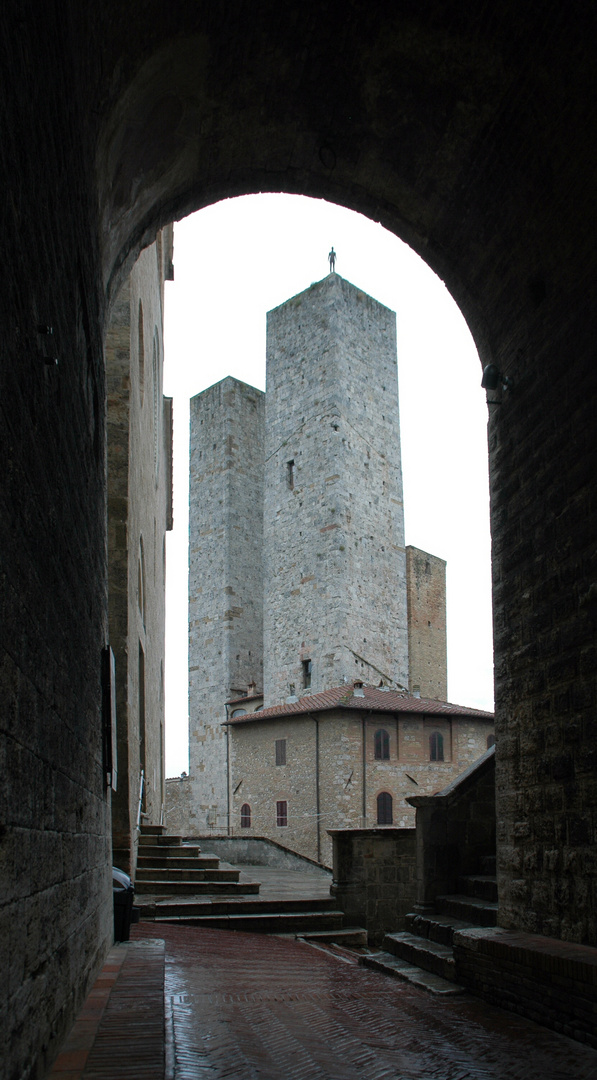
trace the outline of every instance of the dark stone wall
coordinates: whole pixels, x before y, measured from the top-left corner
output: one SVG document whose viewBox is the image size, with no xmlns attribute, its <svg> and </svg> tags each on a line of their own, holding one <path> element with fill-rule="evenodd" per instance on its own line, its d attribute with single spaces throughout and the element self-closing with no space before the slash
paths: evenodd
<svg viewBox="0 0 597 1080">
<path fill-rule="evenodd" d="M 433 910 L 436 896 L 459 893 L 458 877 L 481 873 L 481 859 L 496 853 L 496 824 L 495 751 L 492 747 L 476 762 L 463 772 L 461 776 L 433 796 L 410 796 L 408 801 L 416 810 L 417 876 L 417 907 L 421 912 Z"/>
<path fill-rule="evenodd" d="M 64 1036 L 112 939 L 109 813 L 102 758 L 101 651 L 107 640 L 105 497 L 105 388 L 102 349 L 103 296 L 97 284 L 98 248 L 93 216 L 94 192 L 90 146 L 81 118 L 86 106 L 73 81 L 68 11 L 59 16 L 53 5 L 35 5 L 35 19 L 28 18 L 28 5 L 7 3 L 0 12 L 0 173 L 1 357 L 0 370 L 0 451 L 3 469 L 0 487 L 0 669 L 1 673 L 0 750 L 2 763 L 0 851 L 0 951 L 3 975 L 0 999 L 0 1074 L 12 1080 L 42 1076 Z M 51 338 L 36 332 L 40 324 L 53 326 Z M 43 354 L 59 357 L 57 366 L 44 364 Z"/>
<path fill-rule="evenodd" d="M 514 380 L 499 406 L 490 406 L 490 455 L 495 597 L 498 845 L 501 925 L 597 942 L 595 838 L 597 807 L 595 740 L 595 304 L 596 262 L 595 9 L 589 5 L 445 2 L 292 4 L 142 0 L 88 4 L 6 0 L 0 11 L 0 202 L 2 481 L 0 490 L 3 804 L 2 856 L 11 883 L 1 910 L 9 978 L 3 989 L 12 1049 L 5 1070 L 11 1080 L 40 1074 L 95 970 L 107 941 L 110 909 L 106 802 L 101 778 L 99 655 L 106 639 L 104 392 L 102 344 L 106 300 L 161 224 L 219 198 L 257 190 L 285 190 L 330 198 L 371 215 L 406 240 L 441 274 L 466 316 L 484 362 L 492 360 Z M 54 325 L 58 368 L 43 365 L 37 323 Z M 14 934 L 16 904 L 26 912 Z"/>
</svg>

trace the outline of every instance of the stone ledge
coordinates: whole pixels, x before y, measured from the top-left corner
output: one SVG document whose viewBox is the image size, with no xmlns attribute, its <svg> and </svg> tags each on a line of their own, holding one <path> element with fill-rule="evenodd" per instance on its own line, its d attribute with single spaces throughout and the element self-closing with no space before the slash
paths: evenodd
<svg viewBox="0 0 597 1080">
<path fill-rule="evenodd" d="M 597 948 L 500 928 L 472 927 L 455 932 L 453 942 L 458 980 L 474 993 L 495 1004 L 525 1016 L 597 1049 Z"/>
</svg>

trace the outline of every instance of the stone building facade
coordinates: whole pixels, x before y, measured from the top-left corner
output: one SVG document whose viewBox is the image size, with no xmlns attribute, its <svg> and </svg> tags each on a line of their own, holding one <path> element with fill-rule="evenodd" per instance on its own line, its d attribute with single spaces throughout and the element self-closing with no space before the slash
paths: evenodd
<svg viewBox="0 0 597 1080">
<path fill-rule="evenodd" d="M 165 532 L 172 527 L 172 402 L 162 392 L 164 281 L 172 279 L 172 225 L 159 232 L 156 242 L 142 252 L 115 302 L 106 336 L 108 497 L 108 571 L 109 641 L 115 657 L 117 752 L 117 787 L 111 793 L 113 863 L 134 877 L 140 820 L 158 825 L 163 818 L 165 798 L 164 771 Z"/>
<path fill-rule="evenodd" d="M 493 714 L 417 697 L 387 688 L 376 688 L 356 682 L 260 711 L 233 712 L 226 725 L 230 737 L 229 764 L 230 832 L 235 835 L 267 836 L 314 860 L 332 866 L 332 842 L 327 829 L 363 829 L 375 826 L 415 827 L 415 809 L 406 802 L 407 796 L 431 794 L 445 787 L 484 753 L 494 737 Z"/>
<path fill-rule="evenodd" d="M 306 692 L 314 694 L 355 680 L 402 690 L 410 684 L 430 698 L 440 688 L 447 697 L 445 562 L 412 548 L 405 550 L 398 396 L 395 314 L 333 272 L 268 314 L 266 394 L 229 377 L 195 397 L 191 404 L 189 606 L 189 687 L 190 783 L 168 788 L 168 823 L 181 832 L 231 829 L 227 769 L 230 754 L 224 704 L 244 695 L 243 708 L 277 705 Z M 407 588 L 407 564 L 414 579 Z M 416 636 L 409 659 L 410 633 Z"/>
</svg>

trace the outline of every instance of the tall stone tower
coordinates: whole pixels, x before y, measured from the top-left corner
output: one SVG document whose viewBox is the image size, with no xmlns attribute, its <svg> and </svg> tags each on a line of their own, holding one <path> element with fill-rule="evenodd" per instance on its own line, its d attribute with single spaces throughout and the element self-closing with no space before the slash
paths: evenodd
<svg viewBox="0 0 597 1080">
<path fill-rule="evenodd" d="M 227 826 L 226 730 L 223 726 L 226 699 L 246 693 L 249 683 L 262 688 L 263 640 L 262 530 L 263 510 L 263 429 L 264 393 L 229 376 L 191 400 L 190 510 L 189 531 L 189 695 L 190 773 L 193 778 L 193 796 L 189 827 L 203 829 L 207 825 L 220 831 Z"/>
<path fill-rule="evenodd" d="M 315 693 L 356 678 L 392 686 L 408 686 L 408 655 L 403 502 L 399 424 L 395 314 L 333 272 L 268 314 L 264 516 L 264 690 L 266 708 L 310 688 Z"/>
</svg>

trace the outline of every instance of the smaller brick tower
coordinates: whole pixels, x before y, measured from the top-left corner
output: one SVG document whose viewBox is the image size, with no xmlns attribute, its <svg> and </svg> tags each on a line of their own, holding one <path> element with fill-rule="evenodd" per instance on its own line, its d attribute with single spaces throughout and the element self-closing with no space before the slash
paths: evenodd
<svg viewBox="0 0 597 1080">
<path fill-rule="evenodd" d="M 446 592 L 446 565 L 445 560 L 409 545 L 406 549 L 409 657 L 409 689 L 411 693 L 420 692 L 421 697 L 447 701 Z"/>
</svg>

